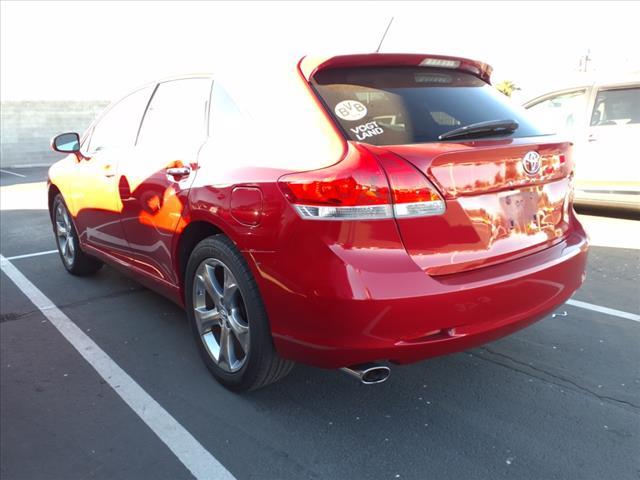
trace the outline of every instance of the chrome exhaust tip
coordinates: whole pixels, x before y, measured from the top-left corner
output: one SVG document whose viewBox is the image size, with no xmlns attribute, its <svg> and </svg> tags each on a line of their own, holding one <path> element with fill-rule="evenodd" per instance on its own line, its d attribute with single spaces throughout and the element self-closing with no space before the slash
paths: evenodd
<svg viewBox="0 0 640 480">
<path fill-rule="evenodd" d="M 350 375 L 359 379 L 361 383 L 369 385 L 382 383 L 388 379 L 390 375 L 390 368 L 381 364 L 367 363 L 369 364 L 364 364 L 341 368 L 340 370 Z"/>
</svg>

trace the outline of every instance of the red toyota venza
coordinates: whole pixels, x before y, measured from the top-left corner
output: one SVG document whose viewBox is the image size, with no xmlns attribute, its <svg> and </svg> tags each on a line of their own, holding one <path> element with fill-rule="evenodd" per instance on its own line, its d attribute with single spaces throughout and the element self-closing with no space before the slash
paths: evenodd
<svg viewBox="0 0 640 480">
<path fill-rule="evenodd" d="M 371 384 L 387 379 L 390 364 L 404 364 L 476 346 L 514 332 L 540 319 L 567 300 L 583 282 L 588 242 L 572 206 L 573 163 L 570 143 L 544 132 L 490 85 L 490 66 L 458 57 L 408 54 L 366 54 L 304 59 L 299 61 L 254 63 L 215 74 L 166 79 L 139 88 L 108 107 L 83 134 L 63 133 L 52 140 L 54 150 L 70 154 L 49 170 L 49 208 L 62 263 L 72 275 L 93 274 L 106 262 L 185 307 L 204 364 L 223 385 L 236 391 L 260 388 L 285 376 L 296 361 L 324 368 L 340 368 Z"/>
</svg>

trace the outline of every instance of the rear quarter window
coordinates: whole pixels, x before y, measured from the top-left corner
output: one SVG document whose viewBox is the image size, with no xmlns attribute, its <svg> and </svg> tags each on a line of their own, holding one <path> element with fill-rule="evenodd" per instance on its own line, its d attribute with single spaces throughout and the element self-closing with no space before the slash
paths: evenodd
<svg viewBox="0 0 640 480">
<path fill-rule="evenodd" d="M 430 68 L 395 67 L 391 68 L 352 68 L 330 69 L 320 72 L 313 77 L 312 84 L 333 117 L 349 139 L 377 145 L 387 145 L 438 142 L 438 136 L 453 129 L 475 123 L 493 120 L 513 119 L 519 123 L 519 128 L 509 136 L 515 138 L 549 134 L 535 125 L 522 108 L 511 103 L 509 99 L 475 76 L 462 72 Z"/>
</svg>

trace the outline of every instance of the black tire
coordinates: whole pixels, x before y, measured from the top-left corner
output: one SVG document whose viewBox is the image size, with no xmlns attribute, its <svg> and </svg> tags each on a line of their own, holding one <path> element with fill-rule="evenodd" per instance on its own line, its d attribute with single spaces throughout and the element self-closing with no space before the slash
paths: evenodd
<svg viewBox="0 0 640 480">
<path fill-rule="evenodd" d="M 212 375 L 226 388 L 238 392 L 258 389 L 275 382 L 287 375 L 295 364 L 280 357 L 274 347 L 267 315 L 255 280 L 243 257 L 231 241 L 223 235 L 215 235 L 200 242 L 191 253 L 186 269 L 185 280 L 185 306 L 196 344 L 202 358 Z M 194 286 L 197 280 L 196 275 L 202 265 L 208 262 L 219 262 L 230 271 L 240 292 L 243 306 L 243 311 L 249 330 L 249 347 L 243 366 L 234 372 L 228 372 L 215 362 L 205 344 L 199 328 L 194 309 Z"/>
<path fill-rule="evenodd" d="M 101 261 L 83 252 L 80 246 L 76 229 L 73 223 L 72 218 L 61 195 L 57 194 L 53 201 L 51 215 L 54 234 L 59 255 L 63 265 L 69 273 L 78 276 L 86 276 L 94 274 L 104 265 Z M 59 234 L 57 222 L 58 209 L 65 213 L 68 223 L 67 227 L 68 233 L 67 241 L 73 247 L 73 255 L 65 254 L 70 250 L 63 250 L 63 239 Z"/>
</svg>

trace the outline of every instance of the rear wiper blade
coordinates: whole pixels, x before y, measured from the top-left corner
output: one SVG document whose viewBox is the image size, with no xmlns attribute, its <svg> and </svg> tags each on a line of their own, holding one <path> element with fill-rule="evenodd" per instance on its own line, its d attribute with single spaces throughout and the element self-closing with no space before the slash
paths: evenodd
<svg viewBox="0 0 640 480">
<path fill-rule="evenodd" d="M 453 138 L 469 136 L 473 136 L 479 134 L 493 133 L 497 134 L 506 133 L 510 133 L 518 129 L 519 125 L 517 121 L 510 119 L 503 120 L 494 120 L 476 123 L 468 125 L 446 132 L 438 137 L 439 140 L 443 140 Z"/>
</svg>

